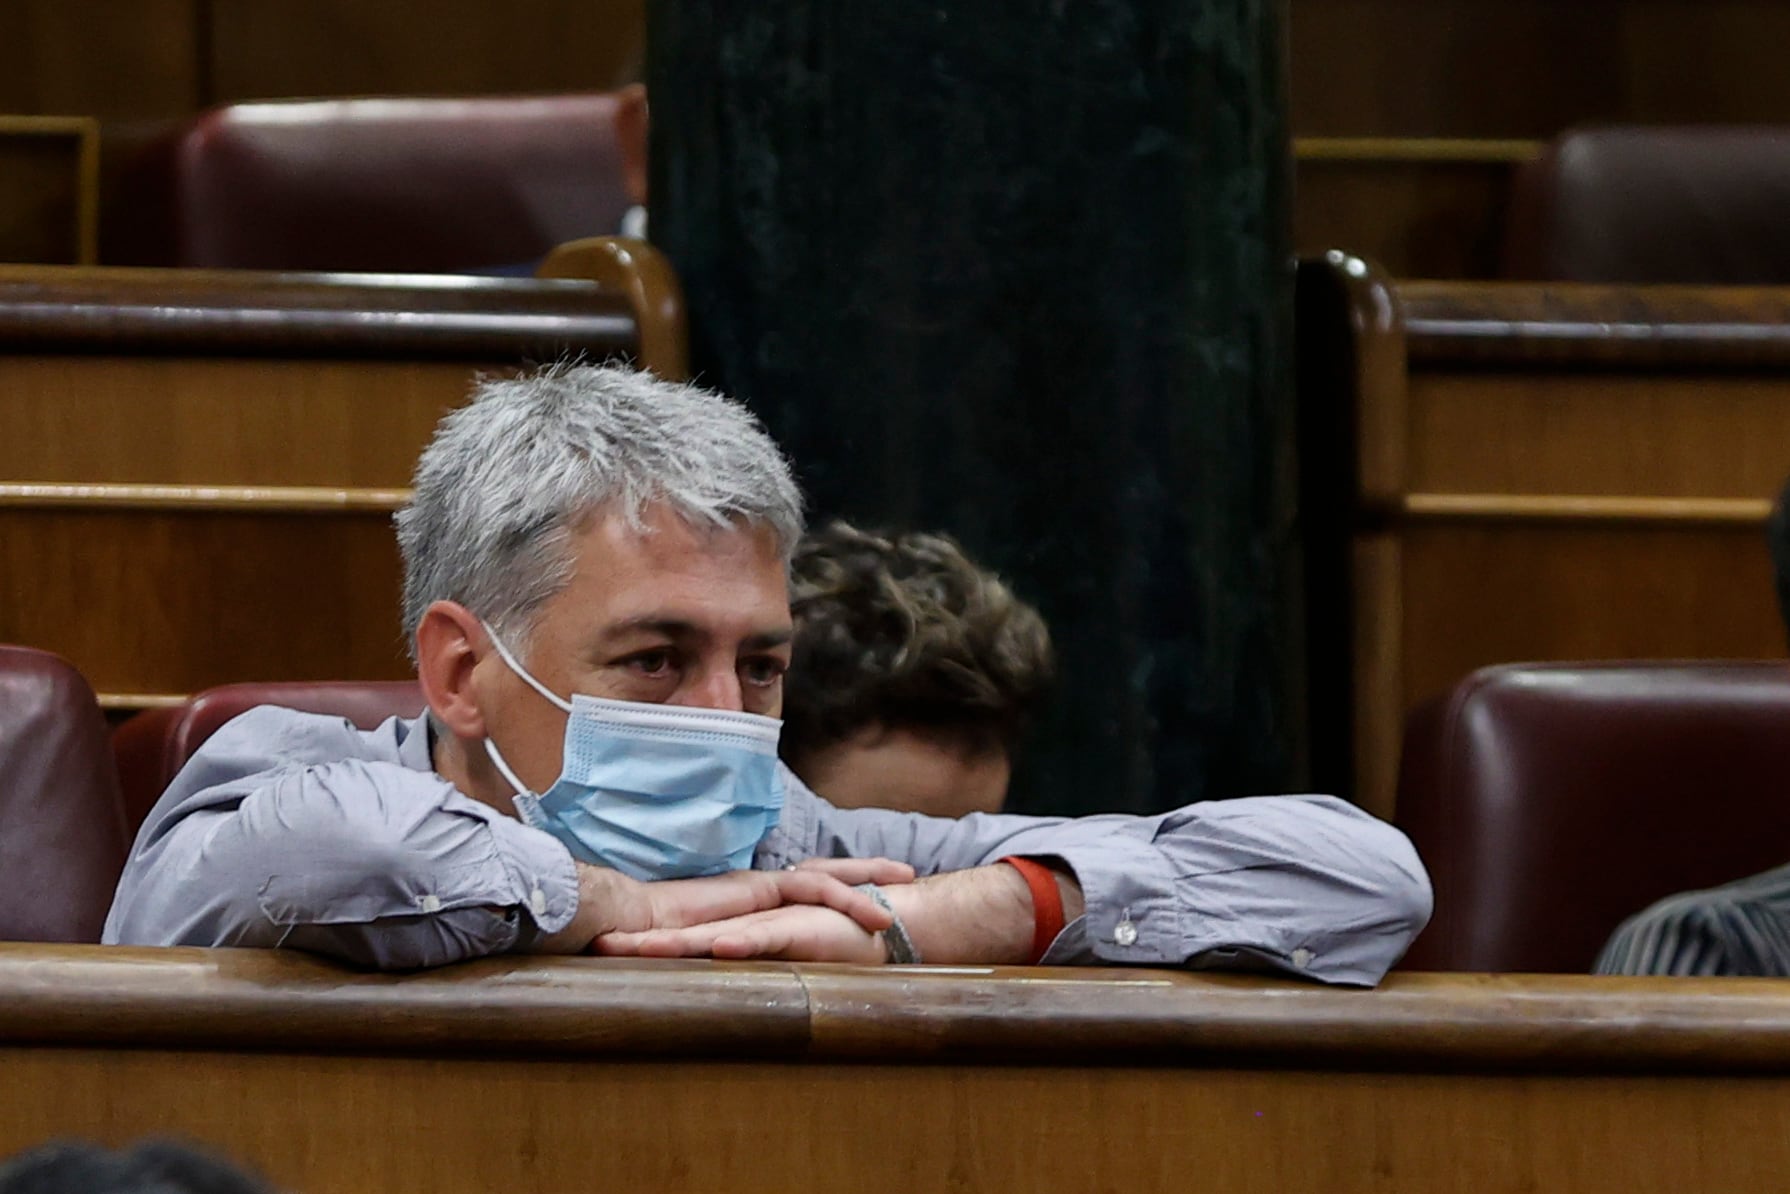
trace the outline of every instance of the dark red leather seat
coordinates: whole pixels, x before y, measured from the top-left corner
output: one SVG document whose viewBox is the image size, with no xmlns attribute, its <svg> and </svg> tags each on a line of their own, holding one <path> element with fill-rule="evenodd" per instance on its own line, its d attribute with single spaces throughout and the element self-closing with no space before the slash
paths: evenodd
<svg viewBox="0 0 1790 1194">
<path fill-rule="evenodd" d="M 205 111 L 176 135 L 143 152 L 109 198 L 107 260 L 118 264 L 287 270 L 452 272 L 535 263 L 561 242 L 615 233 L 630 202 L 618 124 L 626 106 L 623 92 L 528 97 L 390 98 L 245 103 Z"/>
<path fill-rule="evenodd" d="M 1518 174 L 1511 204 L 1505 256 L 1505 275 L 1515 278 L 1606 283 L 1790 284 L 1790 126 L 1782 127 L 1605 127 L 1567 131 Z"/>
<path fill-rule="evenodd" d="M 1404 968 L 1485 971 L 1588 972 L 1605 940 L 1623 919 L 1667 894 L 1711 886 L 1790 862 L 1790 664 L 1774 662 L 1520 664 L 1481 669 L 1445 697 L 1416 710 L 1407 723 L 1395 819 L 1413 839 L 1435 882 L 1435 915 L 1403 963 Z"/>
<path fill-rule="evenodd" d="M 0 882 L 0 941 L 98 942 L 123 864 L 126 847 L 125 823 L 103 717 L 90 687 L 75 669 L 54 655 L 22 647 L 0 646 Z"/>
<path fill-rule="evenodd" d="M 112 747 L 123 792 L 124 808 L 131 833 L 135 833 L 164 790 L 200 745 L 229 720 L 257 706 L 276 705 L 305 712 L 342 716 L 363 730 L 372 729 L 391 716 L 414 717 L 422 711 L 425 702 L 415 681 L 390 682 L 300 682 L 227 685 L 205 691 L 180 706 L 144 712 L 118 726 L 112 733 Z"/>
</svg>

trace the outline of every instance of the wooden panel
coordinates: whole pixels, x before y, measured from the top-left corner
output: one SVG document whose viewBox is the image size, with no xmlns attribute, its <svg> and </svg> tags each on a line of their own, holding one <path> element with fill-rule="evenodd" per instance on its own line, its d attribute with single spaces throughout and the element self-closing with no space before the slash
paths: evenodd
<svg viewBox="0 0 1790 1194">
<path fill-rule="evenodd" d="M 97 254 L 98 123 L 80 118 L 0 117 L 0 261 L 57 264 L 92 264 Z"/>
<path fill-rule="evenodd" d="M 524 0 L 519 5 L 477 0 L 213 0 L 210 31 L 212 102 L 275 97 L 383 94 L 466 94 L 611 89 L 638 72 L 644 29 L 643 0 Z"/>
<path fill-rule="evenodd" d="M 1613 31 L 1620 28 L 1623 0 L 1577 0 L 1573 4 L 1534 0 L 1292 0 L 1290 19 L 1292 126 L 1299 135 L 1358 135 L 1486 137 L 1547 136 L 1573 120 L 1620 114 L 1624 70 L 1620 54 L 1613 52 Z"/>
<path fill-rule="evenodd" d="M 478 369 L 465 363 L 265 360 L 0 355 L 0 479 L 15 481 L 112 482 L 231 485 L 407 486 L 414 461 L 441 414 L 464 401 Z M 153 440 L 145 440 L 144 428 L 155 428 Z"/>
<path fill-rule="evenodd" d="M 1790 474 L 1790 377 L 1663 374 L 1652 377 L 1534 370 L 1526 372 L 1414 372 L 1409 386 L 1411 492 L 1634 495 L 1765 499 L 1773 497 Z"/>
<path fill-rule="evenodd" d="M 1459 0 L 1292 0 L 1290 21 L 1292 125 L 1300 135 L 1499 137 L 1547 137 L 1574 123 L 1594 121 L 1777 123 L 1790 108 L 1790 74 L 1782 70 L 1778 52 L 1790 39 L 1790 10 L 1772 0 Z"/>
<path fill-rule="evenodd" d="M 1764 530 L 1772 502 L 1790 471 L 1790 289 L 1390 282 L 1359 261 L 1335 255 L 1301 269 L 1302 353 L 1330 354 L 1336 361 L 1301 361 L 1302 411 L 1347 411 L 1355 433 L 1305 442 L 1308 453 L 1340 446 L 1356 463 L 1352 494 L 1308 493 L 1307 502 L 1348 502 L 1354 511 L 1351 630 L 1355 795 L 1382 816 L 1391 812 L 1399 728 L 1412 704 L 1445 691 L 1479 666 L 1516 661 L 1772 657 L 1785 649 Z M 1339 634 L 1334 617 L 1312 623 L 1314 633 Z"/>
<path fill-rule="evenodd" d="M 6 52 L 6 68 L 0 71 L 0 111 L 27 114 L 93 116 L 151 116 L 184 114 L 200 103 L 198 0 L 105 0 L 103 6 L 57 0 L 8 0 L 0 6 L 0 45 Z"/>
<path fill-rule="evenodd" d="M 1339 248 L 1372 260 L 1395 276 L 1422 278 L 1493 278 L 1499 274 L 1506 211 L 1515 165 L 1510 162 L 1427 160 L 1384 161 L 1367 157 L 1314 159 L 1302 157 L 1297 162 L 1294 210 L 1294 243 L 1301 257 Z"/>
<path fill-rule="evenodd" d="M 643 1190 L 1041 1190 L 1179 1191 L 1198 1181 L 1239 1192 L 1569 1190 L 1586 1194 L 1774 1189 L 1790 1158 L 1790 993 L 1779 982 L 1396 974 L 1374 993 L 1163 971 L 1049 971 L 497 959 L 415 976 L 364 975 L 278 952 L 0 946 L 0 1154 L 68 1135 L 121 1144 L 149 1134 L 196 1138 L 262 1168 L 285 1189 L 434 1192 L 580 1189 L 618 1172 Z"/>
<path fill-rule="evenodd" d="M 0 1152 L 72 1135 L 115 1144 L 170 1134 L 208 1143 L 260 1168 L 284 1188 L 417 1194 L 585 1188 L 624 1173 L 631 1188 L 669 1191 L 830 1189 L 907 1194 L 919 1189 L 1185 1191 L 1190 1180 L 1240 1194 L 1301 1190 L 1475 1194 L 1498 1189 L 1572 1190 L 1577 1194 L 1678 1194 L 1685 1190 L 1773 1190 L 1790 1162 L 1790 1082 L 1783 1079 L 1527 1078 L 1206 1070 L 534 1063 L 0 1050 L 8 1098 L 0 1106 Z"/>
<path fill-rule="evenodd" d="M 1712 0 L 1688 4 L 1678 0 L 1626 0 L 1617 45 L 1627 73 L 1624 117 L 1642 123 L 1710 122 L 1715 123 L 1782 123 L 1790 109 L 1790 80 L 1783 69 L 1782 48 L 1790 42 L 1790 10 L 1774 0 Z"/>
<path fill-rule="evenodd" d="M 527 358 L 632 356 L 640 343 L 628 298 L 582 282 L 433 280 L 160 271 L 0 268 L 0 640 L 47 648 L 71 659 L 115 706 L 150 705 L 179 694 L 233 680 L 396 679 L 408 673 L 398 627 L 399 567 L 389 514 L 405 497 L 414 461 L 443 413 L 465 401 L 476 375 L 511 371 Z"/>
<path fill-rule="evenodd" d="M 389 514 L 168 513 L 136 510 L 43 512 L 0 508 L 0 640 L 54 651 L 74 663 L 98 691 L 128 695 L 187 693 L 234 681 L 281 679 L 403 679 L 410 673 L 399 628 L 400 569 Z"/>
<path fill-rule="evenodd" d="M 1411 524 L 1402 533 L 1402 708 L 1441 693 L 1479 666 L 1512 661 L 1674 658 L 1762 658 L 1783 655 L 1785 634 L 1775 603 L 1772 573 L 1762 526 L 1688 528 L 1573 525 Z"/>
</svg>

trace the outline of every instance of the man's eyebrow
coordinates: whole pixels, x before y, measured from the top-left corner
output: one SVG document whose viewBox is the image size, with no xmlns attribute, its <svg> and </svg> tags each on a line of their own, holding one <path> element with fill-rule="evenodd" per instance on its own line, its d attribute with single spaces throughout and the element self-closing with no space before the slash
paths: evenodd
<svg viewBox="0 0 1790 1194">
<path fill-rule="evenodd" d="M 645 615 L 612 623 L 604 628 L 602 635 L 606 640 L 640 633 L 656 634 L 674 640 L 707 638 L 708 631 L 694 622 L 678 618 L 653 615 Z M 749 635 L 742 642 L 742 648 L 760 650 L 784 645 L 793 639 L 793 629 L 788 626 Z"/>
<path fill-rule="evenodd" d="M 616 638 L 641 633 L 654 634 L 673 639 L 699 637 L 704 632 L 694 623 L 683 619 L 656 615 L 644 615 L 613 622 L 604 627 L 601 632 L 603 638 Z"/>
</svg>

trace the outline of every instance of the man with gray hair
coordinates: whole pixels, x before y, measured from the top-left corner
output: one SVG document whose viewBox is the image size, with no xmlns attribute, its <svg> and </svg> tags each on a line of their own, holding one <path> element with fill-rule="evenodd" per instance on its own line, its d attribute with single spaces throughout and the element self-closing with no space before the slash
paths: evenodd
<svg viewBox="0 0 1790 1194">
<path fill-rule="evenodd" d="M 396 519 L 405 562 L 405 629 L 429 713 L 363 734 L 340 720 L 263 707 L 232 721 L 202 747 L 150 814 L 132 850 L 104 935 L 117 944 L 293 946 L 380 968 L 414 968 L 507 951 L 885 962 L 1180 964 L 1276 969 L 1332 982 L 1371 985 L 1397 960 L 1430 913 L 1429 883 L 1408 842 L 1392 828 L 1331 797 L 1265 797 L 1197 805 L 1156 817 L 1037 818 L 977 815 L 958 820 L 826 805 L 777 761 L 776 746 L 791 633 L 786 568 L 802 527 L 799 494 L 779 450 L 741 405 L 623 369 L 578 366 L 481 384 L 471 404 L 446 416 L 418 464 L 413 501 Z"/>
</svg>

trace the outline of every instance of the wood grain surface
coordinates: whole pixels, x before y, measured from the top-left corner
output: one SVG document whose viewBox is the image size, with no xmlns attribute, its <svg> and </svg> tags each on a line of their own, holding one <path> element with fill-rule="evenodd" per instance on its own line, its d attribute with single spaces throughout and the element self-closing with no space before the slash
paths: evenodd
<svg viewBox="0 0 1790 1194">
<path fill-rule="evenodd" d="M 1347 336 L 1309 337 L 1310 350 L 1350 355 L 1351 366 L 1302 364 L 1301 377 L 1330 390 L 1302 395 L 1303 410 L 1334 408 L 1331 420 L 1353 429 L 1333 443 L 1356 456 L 1355 487 L 1343 500 L 1353 510 L 1352 684 L 1356 797 L 1381 815 L 1391 814 L 1399 731 L 1406 711 L 1484 665 L 1513 661 L 1772 657 L 1785 649 L 1764 532 L 1772 501 L 1790 470 L 1790 289 L 1396 282 L 1356 259 L 1335 255 L 1301 273 L 1302 285 L 1325 285 L 1311 271 L 1325 269 L 1341 307 L 1307 303 L 1306 314 L 1348 326 Z"/>
<path fill-rule="evenodd" d="M 295 951 L 164 949 L 0 944 L 0 1045 L 187 1049 L 435 1056 L 523 1057 L 1124 1066 L 1234 1066 L 1353 1071 L 1790 1075 L 1790 986 L 1767 980 L 1682 980 L 1399 973 L 1371 992 L 1280 980 L 1155 969 L 888 967 L 663 960 L 493 958 L 406 976 L 354 971 Z"/>
<path fill-rule="evenodd" d="M 529 357 L 542 361 L 583 353 L 595 359 L 632 354 L 639 338 L 628 296 L 586 280 L 492 279 L 444 275 L 291 274 L 238 271 L 0 266 L 0 344 L 39 351 L 253 356 L 380 357 L 471 361 Z"/>
<path fill-rule="evenodd" d="M 1585 1194 L 1776 1189 L 1790 1156 L 1790 992 L 1774 981 L 1398 975 L 1377 991 L 1343 991 L 1265 980 L 1154 971 L 1039 971 L 503 959 L 410 976 L 373 976 L 278 952 L 0 946 L 0 1154 L 70 1134 L 120 1144 L 151 1134 L 192 1138 L 257 1167 L 288 1189 L 411 1191 L 564 1190 L 617 1183 L 651 1190 L 1187 1190 L 1190 1181 L 1238 1192 L 1569 1190 Z"/>
<path fill-rule="evenodd" d="M 176 695 L 238 680 L 402 678 L 408 671 L 398 629 L 399 564 L 389 515 L 405 499 L 414 461 L 443 414 L 465 401 L 476 379 L 573 352 L 595 359 L 635 355 L 639 335 L 630 298 L 587 282 L 303 276 L 227 272 L 0 268 L 0 640 L 51 649 L 77 664 L 116 710 L 150 706 Z"/>
</svg>

